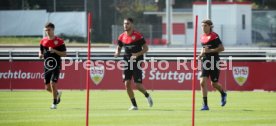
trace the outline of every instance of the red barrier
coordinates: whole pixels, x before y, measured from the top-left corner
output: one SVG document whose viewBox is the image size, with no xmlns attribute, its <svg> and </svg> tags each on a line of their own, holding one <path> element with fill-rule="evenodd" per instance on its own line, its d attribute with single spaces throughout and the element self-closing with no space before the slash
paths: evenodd
<svg viewBox="0 0 276 126">
<path fill-rule="evenodd" d="M 221 70 L 219 82 L 229 90 L 243 91 L 246 90 L 253 90 L 257 89 L 271 91 L 276 91 L 276 79 L 275 74 L 276 66 L 276 62 L 233 62 L 232 64 L 233 70 Z M 11 62 L 5 61 L 0 61 L 0 89 L 44 89 L 43 78 L 43 62 L 39 61 L 15 61 Z M 189 70 L 185 70 L 183 66 L 180 66 L 181 70 L 177 70 L 178 63 L 175 61 L 170 61 L 167 70 L 162 70 L 157 68 L 158 64 L 161 64 L 161 66 L 165 67 L 165 63 L 155 62 L 154 65 L 156 70 L 150 68 L 150 63 L 148 69 L 146 69 L 143 75 L 144 77 L 143 83 L 147 89 L 160 90 L 192 90 L 192 71 L 190 62 L 186 63 Z M 125 89 L 122 81 L 122 71 L 116 68 L 113 70 L 106 70 L 111 67 L 104 62 L 104 67 L 92 67 L 90 74 L 91 80 L 91 89 Z M 61 71 L 59 82 L 59 88 L 64 89 L 85 89 L 85 70 L 83 66 L 83 62 L 79 63 L 75 62 L 70 66 L 66 66 L 64 70 Z M 196 89 L 199 90 L 200 89 L 199 85 L 196 85 Z M 117 62 L 113 63 L 116 64 Z"/>
</svg>

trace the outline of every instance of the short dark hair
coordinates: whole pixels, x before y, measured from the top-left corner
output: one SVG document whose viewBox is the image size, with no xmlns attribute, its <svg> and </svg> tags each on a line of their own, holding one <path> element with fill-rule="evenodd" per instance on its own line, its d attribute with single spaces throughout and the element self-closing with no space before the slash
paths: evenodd
<svg viewBox="0 0 276 126">
<path fill-rule="evenodd" d="M 204 23 L 205 23 L 209 25 L 209 26 L 213 26 L 213 22 L 209 19 L 206 19 L 201 22 Z"/>
<path fill-rule="evenodd" d="M 128 17 L 128 18 L 123 19 L 126 20 L 132 23 L 134 23 L 134 22 L 133 18 Z"/>
<path fill-rule="evenodd" d="M 53 23 L 49 22 L 48 21 L 45 25 L 45 28 L 49 27 L 54 29 L 55 27 L 55 25 Z"/>
</svg>

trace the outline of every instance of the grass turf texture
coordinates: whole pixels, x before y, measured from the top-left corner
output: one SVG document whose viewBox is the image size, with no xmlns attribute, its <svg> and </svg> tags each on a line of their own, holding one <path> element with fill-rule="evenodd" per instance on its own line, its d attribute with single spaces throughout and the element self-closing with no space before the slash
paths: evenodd
<svg viewBox="0 0 276 126">
<path fill-rule="evenodd" d="M 146 100 L 142 94 L 136 91 L 136 97 L 139 108 L 139 111 L 128 111 L 128 107 L 130 107 L 130 102 L 125 91 L 96 91 L 92 90 L 90 98 L 90 126 L 191 126 L 191 112 L 192 102 L 191 91 L 150 91 L 154 101 L 153 109 L 148 107 Z M 56 110 L 49 109 L 52 100 L 50 94 L 45 91 L 0 91 L 0 126 L 85 126 L 85 107 L 86 91 L 63 91 L 62 101 Z M 228 92 L 228 104 L 224 107 L 220 107 L 220 96 L 218 92 L 209 92 L 209 103 L 210 111 L 199 111 L 201 106 L 201 93 L 197 91 L 196 98 L 196 118 L 195 125 L 198 126 L 276 126 L 276 99 L 275 101 L 276 93 L 268 92 Z"/>
<path fill-rule="evenodd" d="M 0 44 L 3 45 L 38 45 L 40 40 L 42 39 L 39 37 L 0 37 Z"/>
</svg>

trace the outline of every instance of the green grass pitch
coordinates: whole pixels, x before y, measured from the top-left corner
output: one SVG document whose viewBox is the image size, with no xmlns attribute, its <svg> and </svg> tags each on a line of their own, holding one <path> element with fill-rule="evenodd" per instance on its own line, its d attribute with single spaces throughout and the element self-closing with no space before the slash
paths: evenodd
<svg viewBox="0 0 276 126">
<path fill-rule="evenodd" d="M 192 100 L 191 91 L 149 91 L 153 98 L 154 102 L 153 108 L 148 107 L 146 100 L 142 94 L 136 91 L 135 93 L 139 109 L 138 111 L 127 111 L 130 106 L 130 102 L 126 93 L 124 90 L 118 91 L 97 91 L 91 90 L 90 94 L 90 118 L 89 122 L 90 126 L 191 126 Z M 45 91 L 0 91 L 0 126 L 85 126 L 85 119 L 86 91 L 63 91 L 62 100 L 57 110 L 53 110 L 49 109 L 52 100 L 50 94 Z M 218 92 L 210 92 L 208 97 L 210 110 L 205 112 L 199 111 L 201 106 L 201 93 L 198 91 L 196 95 L 196 100 L 195 125 L 198 126 L 276 126 L 276 92 L 228 92 L 228 104 L 224 107 L 220 107 L 220 96 Z"/>
</svg>

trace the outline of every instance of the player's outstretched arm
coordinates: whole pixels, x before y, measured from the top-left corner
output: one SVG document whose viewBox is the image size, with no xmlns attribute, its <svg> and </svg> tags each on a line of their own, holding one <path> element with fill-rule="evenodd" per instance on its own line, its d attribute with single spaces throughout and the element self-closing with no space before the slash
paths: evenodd
<svg viewBox="0 0 276 126">
<path fill-rule="evenodd" d="M 121 51 L 122 47 L 118 46 L 117 45 L 114 55 L 115 59 L 116 58 L 119 56 L 120 56 Z"/>
<path fill-rule="evenodd" d="M 200 60 L 204 55 L 204 48 L 202 48 L 200 53 L 197 58 L 197 60 Z"/>
<path fill-rule="evenodd" d="M 43 59 L 43 54 L 40 52 L 38 53 L 39 59 Z"/>
<path fill-rule="evenodd" d="M 44 48 L 43 47 L 40 43 L 40 51 L 38 53 L 39 59 L 43 59 L 44 58 L 43 53 Z"/>
<path fill-rule="evenodd" d="M 224 47 L 221 43 L 217 49 L 218 54 L 219 52 L 223 52 L 224 51 Z"/>
<path fill-rule="evenodd" d="M 147 44 L 144 44 L 142 48 L 143 48 L 139 53 L 138 51 L 139 55 L 138 56 L 142 55 L 147 52 L 148 52 L 148 48 Z"/>
<path fill-rule="evenodd" d="M 205 47 L 204 49 L 203 47 L 203 52 L 206 53 L 219 53 L 223 51 L 224 51 L 224 47 L 221 43 L 217 48 L 211 49 Z"/>
<path fill-rule="evenodd" d="M 148 47 L 147 44 L 143 44 L 142 49 L 141 51 L 136 53 L 132 53 L 132 58 L 135 59 L 137 57 L 142 55 L 148 51 Z"/>
</svg>

